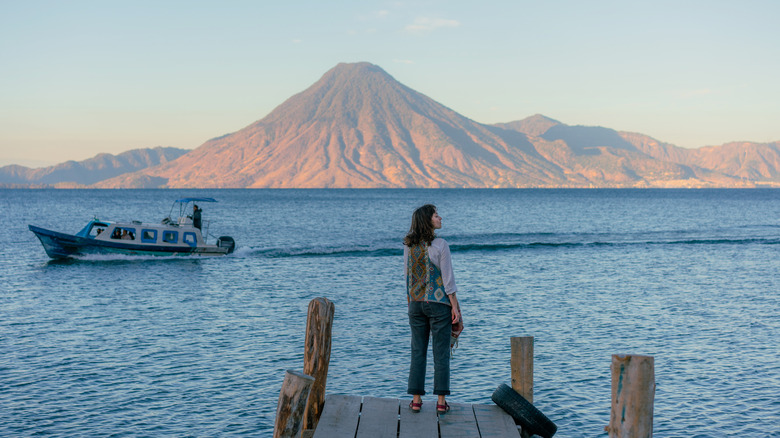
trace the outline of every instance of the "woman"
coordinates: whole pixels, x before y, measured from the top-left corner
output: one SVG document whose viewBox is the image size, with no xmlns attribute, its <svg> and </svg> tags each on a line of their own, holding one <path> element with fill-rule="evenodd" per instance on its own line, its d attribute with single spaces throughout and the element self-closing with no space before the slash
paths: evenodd
<svg viewBox="0 0 780 438">
<path fill-rule="evenodd" d="M 459 316 L 459 309 L 449 247 L 446 241 L 435 236 L 435 230 L 442 228 L 442 217 L 438 214 L 435 205 L 427 204 L 414 211 L 410 229 L 404 240 L 405 271 L 407 284 L 408 313 L 411 330 L 411 361 L 407 392 L 414 396 L 409 406 L 413 412 L 419 412 L 422 405 L 421 396 L 425 394 L 424 386 L 428 343 L 431 337 L 434 362 L 434 394 L 438 395 L 437 412 L 446 413 L 450 409 L 444 397 L 450 393 L 450 339 L 453 323 L 457 323 Z"/>
</svg>

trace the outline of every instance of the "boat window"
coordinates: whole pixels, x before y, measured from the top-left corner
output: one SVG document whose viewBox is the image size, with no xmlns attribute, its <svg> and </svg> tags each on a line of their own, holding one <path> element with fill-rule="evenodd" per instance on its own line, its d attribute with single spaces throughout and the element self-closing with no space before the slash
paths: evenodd
<svg viewBox="0 0 780 438">
<path fill-rule="evenodd" d="M 196 246 L 197 244 L 197 239 L 195 233 L 191 232 L 185 232 L 183 235 L 183 242 L 191 246 Z"/>
<path fill-rule="evenodd" d="M 92 237 L 96 237 L 100 235 L 104 231 L 105 231 L 106 226 L 102 224 L 95 224 L 91 227 L 89 235 Z"/>
<path fill-rule="evenodd" d="M 135 240 L 135 228 L 116 227 L 113 232 L 111 236 L 112 239 L 127 240 Z"/>
<path fill-rule="evenodd" d="M 164 231 L 163 234 L 162 238 L 163 242 L 170 243 L 177 243 L 178 239 L 178 232 L 176 231 Z"/>
<path fill-rule="evenodd" d="M 157 230 L 146 229 L 142 229 L 142 241 L 146 243 L 156 243 L 157 241 Z"/>
</svg>

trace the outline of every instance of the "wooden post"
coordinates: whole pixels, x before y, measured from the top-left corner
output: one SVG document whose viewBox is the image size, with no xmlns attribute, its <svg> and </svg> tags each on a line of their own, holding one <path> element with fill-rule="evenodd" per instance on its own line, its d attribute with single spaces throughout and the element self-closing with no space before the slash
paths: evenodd
<svg viewBox="0 0 780 438">
<path fill-rule="evenodd" d="M 653 356 L 627 355 L 613 355 L 611 366 L 611 382 L 612 396 L 610 422 L 606 429 L 610 438 L 652 438 L 653 424 L 653 411 L 655 390 L 654 367 L 654 360 Z"/>
<path fill-rule="evenodd" d="M 304 414 L 306 403 L 309 398 L 311 388 L 314 382 L 314 378 L 299 372 L 287 370 L 278 401 L 275 425 L 273 438 L 297 438 L 301 435 L 302 425 L 302 418 Z"/>
<path fill-rule="evenodd" d="M 533 348 L 534 338 L 530 336 L 526 337 L 514 337 L 510 338 L 511 342 L 511 387 L 531 403 L 533 403 Z"/>
<path fill-rule="evenodd" d="M 319 420 L 324 404 L 327 378 L 331 348 L 331 336 L 335 307 L 333 303 L 325 298 L 315 298 L 309 303 L 306 333 L 303 372 L 315 378 L 307 405 L 303 421 L 304 429 L 314 430 Z"/>
</svg>

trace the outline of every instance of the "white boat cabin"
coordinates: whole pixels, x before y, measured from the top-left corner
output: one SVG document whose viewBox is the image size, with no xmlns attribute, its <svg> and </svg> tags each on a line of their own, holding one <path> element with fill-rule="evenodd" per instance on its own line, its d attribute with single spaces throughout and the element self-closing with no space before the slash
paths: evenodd
<svg viewBox="0 0 780 438">
<path fill-rule="evenodd" d="M 172 246 L 182 247 L 180 246 L 201 247 L 206 245 L 200 229 L 194 227 L 191 220 L 185 217 L 182 224 L 175 223 L 161 224 L 152 224 L 135 221 L 127 223 L 93 220 L 78 234 L 84 237 L 89 237 L 102 241 L 122 241 L 122 243 L 159 246 L 161 247 Z"/>
</svg>

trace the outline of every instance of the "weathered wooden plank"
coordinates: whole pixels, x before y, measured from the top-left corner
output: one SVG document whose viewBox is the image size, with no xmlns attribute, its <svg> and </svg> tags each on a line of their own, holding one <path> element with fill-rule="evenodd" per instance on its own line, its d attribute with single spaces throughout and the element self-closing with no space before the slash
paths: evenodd
<svg viewBox="0 0 780 438">
<path fill-rule="evenodd" d="M 322 413 L 315 431 L 314 438 L 336 438 L 353 437 L 357 428 L 361 404 L 362 397 L 358 396 L 352 396 L 332 394 L 327 396 Z"/>
<path fill-rule="evenodd" d="M 476 404 L 472 406 L 479 430 L 481 438 L 516 438 L 520 436 L 520 433 L 511 416 L 510 416 L 498 406 L 494 405 L 488 405 Z"/>
<path fill-rule="evenodd" d="M 438 438 L 438 421 L 436 411 L 436 401 L 432 400 L 424 403 L 419 413 L 413 413 L 408 406 L 410 399 L 400 401 L 400 423 L 399 438 L 418 438 L 422 437 L 431 438 Z"/>
<path fill-rule="evenodd" d="M 497 406 L 489 405 L 451 404 L 451 409 L 449 413 L 437 416 L 435 399 L 424 403 L 420 413 L 413 413 L 408 407 L 408 400 L 389 399 L 331 394 L 327 398 L 314 438 L 342 438 L 347 437 L 368 438 L 421 438 L 518 438 L 520 434 L 511 417 Z"/>
<path fill-rule="evenodd" d="M 450 403 L 451 408 L 449 412 L 445 414 L 439 415 L 439 429 L 441 438 L 479 438 L 479 432 L 473 410 L 472 405 L 466 404 Z"/>
<path fill-rule="evenodd" d="M 399 415 L 399 399 L 394 399 L 369 397 L 364 397 L 356 438 L 397 438 Z"/>
</svg>

